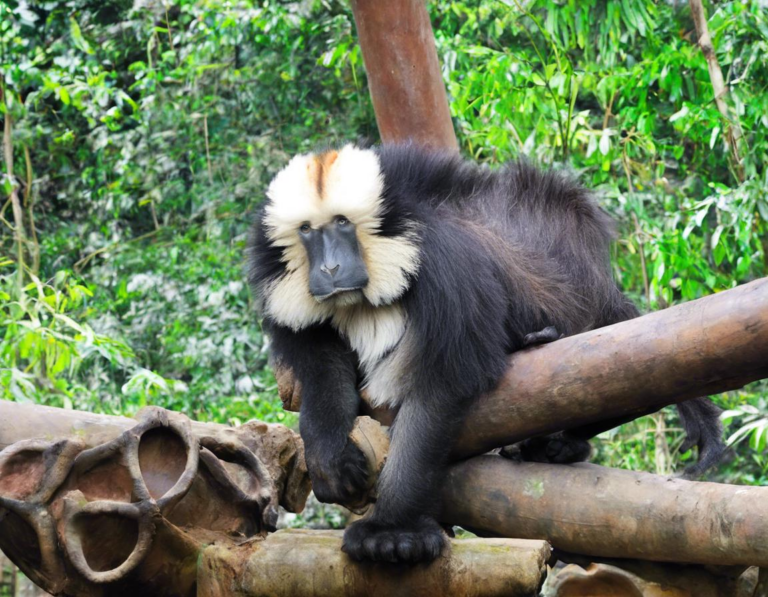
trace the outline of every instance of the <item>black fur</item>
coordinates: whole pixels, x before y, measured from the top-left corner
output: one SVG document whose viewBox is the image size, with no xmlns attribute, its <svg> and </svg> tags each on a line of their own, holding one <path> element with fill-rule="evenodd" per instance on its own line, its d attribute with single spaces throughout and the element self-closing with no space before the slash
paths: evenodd
<svg viewBox="0 0 768 597">
<path fill-rule="evenodd" d="M 434 559 L 446 543 L 445 535 L 435 521 L 437 485 L 441 479 L 450 445 L 475 397 L 493 388 L 505 370 L 508 353 L 532 343 L 551 340 L 634 317 L 638 311 L 613 283 L 609 265 L 609 247 L 613 234 L 612 220 L 570 176 L 556 171 L 543 172 L 524 162 L 510 164 L 497 171 L 486 170 L 452 155 L 421 150 L 410 146 L 376 148 L 385 180 L 383 235 L 398 236 L 411 227 L 417 229 L 421 263 L 401 301 L 407 317 L 407 331 L 396 350 L 408 350 L 408 367 L 397 382 L 403 398 L 393 426 L 390 453 L 378 485 L 378 498 L 372 516 L 353 524 L 345 533 L 344 550 L 356 559 L 411 562 Z M 301 430 L 314 489 L 320 500 L 353 504 L 367 488 L 364 457 L 348 438 L 359 405 L 356 355 L 328 322 L 296 333 L 267 319 L 274 359 L 291 368 L 302 389 Z M 716 409 L 701 399 L 683 406 L 680 414 L 692 443 L 699 443 L 702 468 L 710 465 L 721 445 Z M 588 457 L 587 439 L 603 429 L 593 426 L 534 440 L 524 450 L 535 459 L 565 463 Z M 251 282 L 261 295 L 267 282 L 282 274 L 279 252 L 270 247 L 258 218 L 249 251 Z"/>
<path fill-rule="evenodd" d="M 262 291 L 266 285 L 286 272 L 286 266 L 282 259 L 283 249 L 272 244 L 267 237 L 266 230 L 264 223 L 265 212 L 263 207 L 255 214 L 254 224 L 251 230 L 248 241 L 248 276 L 251 286 L 256 292 L 258 299 L 262 299 Z"/>
</svg>

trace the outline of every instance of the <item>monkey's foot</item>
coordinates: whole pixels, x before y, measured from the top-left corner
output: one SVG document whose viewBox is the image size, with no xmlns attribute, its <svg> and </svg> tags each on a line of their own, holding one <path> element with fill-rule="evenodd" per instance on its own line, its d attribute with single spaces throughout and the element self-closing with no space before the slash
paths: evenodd
<svg viewBox="0 0 768 597">
<path fill-rule="evenodd" d="M 340 455 L 326 454 L 321 451 L 316 452 L 307 458 L 307 462 L 313 490 L 318 500 L 325 503 L 336 503 L 352 507 L 356 507 L 363 502 L 370 485 L 368 462 L 362 451 L 349 440 Z"/>
<path fill-rule="evenodd" d="M 565 336 L 564 334 L 560 334 L 554 326 L 549 326 L 539 331 L 527 334 L 523 340 L 523 346 L 526 347 L 535 346 L 553 342 Z"/>
<path fill-rule="evenodd" d="M 681 423 L 686 433 L 686 438 L 680 448 L 680 453 L 684 453 L 696 446 L 698 447 L 698 458 L 697 462 L 687 467 L 679 476 L 686 479 L 693 480 L 699 478 L 709 469 L 718 463 L 726 450 L 726 446 L 723 440 L 723 428 L 720 419 L 721 409 L 706 398 L 696 398 L 677 405 Z"/>
<path fill-rule="evenodd" d="M 692 439 L 689 437 L 680 448 L 680 452 L 684 453 L 689 450 L 696 444 L 698 447 L 698 458 L 696 462 L 686 467 L 678 476 L 684 479 L 691 480 L 696 480 L 719 462 L 726 450 L 726 445 L 723 440 L 722 435 L 722 431 L 720 428 L 719 433 L 704 433 L 699 437 Z"/>
<path fill-rule="evenodd" d="M 522 442 L 516 446 L 519 451 L 519 457 L 513 447 L 502 448 L 501 455 L 513 459 L 517 459 L 530 462 L 535 462 L 565 464 L 586 461 L 591 456 L 591 446 L 587 440 L 570 437 L 565 433 L 562 432 L 546 436 L 531 438 Z"/>
<path fill-rule="evenodd" d="M 350 525 L 345 532 L 342 550 L 355 560 L 367 560 L 414 564 L 420 562 L 429 562 L 438 557 L 447 544 L 447 538 L 441 526 L 432 518 L 423 516 L 416 525 L 408 526 L 397 526 L 378 522 L 374 519 L 361 520 Z"/>
</svg>

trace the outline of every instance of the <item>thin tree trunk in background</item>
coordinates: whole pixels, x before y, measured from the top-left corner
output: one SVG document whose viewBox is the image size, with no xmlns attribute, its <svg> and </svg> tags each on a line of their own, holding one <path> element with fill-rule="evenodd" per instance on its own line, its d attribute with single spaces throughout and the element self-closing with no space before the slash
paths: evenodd
<svg viewBox="0 0 768 597">
<path fill-rule="evenodd" d="M 25 228 L 22 206 L 18 194 L 13 172 L 12 118 L 6 100 L 5 86 L 0 81 L 0 103 L 5 107 L 3 141 L 3 150 L 6 173 L 11 186 L 10 197 L 14 219 L 15 236 L 17 247 L 18 284 L 20 292 L 23 286 L 24 276 L 24 253 L 26 241 Z"/>
<path fill-rule="evenodd" d="M 714 98 L 718 110 L 726 121 L 726 135 L 737 175 L 740 181 L 744 181 L 744 173 L 740 149 L 740 145 L 743 141 L 743 134 L 738 117 L 729 107 L 726 101 L 728 90 L 724 82 L 722 71 L 717 58 L 708 28 L 706 14 L 701 0 L 688 0 L 694 22 L 699 45 L 706 59 L 710 77 L 714 92 Z"/>
<path fill-rule="evenodd" d="M 28 221 L 29 243 L 30 262 L 29 266 L 32 273 L 37 276 L 40 269 L 40 248 L 37 236 L 34 215 L 34 196 L 32 191 L 33 177 L 32 164 L 28 146 L 23 147 L 26 169 L 26 182 L 23 203 L 24 208 L 26 209 Z"/>
<path fill-rule="evenodd" d="M 385 144 L 411 141 L 427 146 L 458 151 L 458 146 L 450 115 L 449 107 L 429 16 L 423 0 L 352 0 L 352 7 L 369 82 L 369 86 L 381 139 Z"/>
</svg>

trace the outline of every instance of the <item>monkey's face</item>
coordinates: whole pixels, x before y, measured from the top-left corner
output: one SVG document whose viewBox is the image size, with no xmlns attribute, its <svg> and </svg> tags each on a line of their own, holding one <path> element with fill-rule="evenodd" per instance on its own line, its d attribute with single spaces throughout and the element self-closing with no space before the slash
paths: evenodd
<svg viewBox="0 0 768 597">
<path fill-rule="evenodd" d="M 321 321 L 333 315 L 337 309 L 360 303 L 367 303 L 374 307 L 391 303 L 400 297 L 408 286 L 409 276 L 417 272 L 419 255 L 416 226 L 406 226 L 405 231 L 395 235 L 381 235 L 384 206 L 384 181 L 376 152 L 349 145 L 337 151 L 295 156 L 268 187 L 263 226 L 270 245 L 281 250 L 281 273 L 260 290 L 268 313 L 278 321 L 296 329 Z"/>
<path fill-rule="evenodd" d="M 357 292 L 364 289 L 369 281 L 367 268 L 362 256 L 354 225 L 345 215 L 336 215 L 331 222 L 315 227 L 309 221 L 302 224 L 299 229 L 300 236 L 308 257 L 309 279 L 309 289 L 313 297 L 320 302 L 346 293 L 353 293 L 354 298 L 361 298 L 363 293 Z M 343 299 L 339 300 L 346 303 L 351 301 Z"/>
</svg>

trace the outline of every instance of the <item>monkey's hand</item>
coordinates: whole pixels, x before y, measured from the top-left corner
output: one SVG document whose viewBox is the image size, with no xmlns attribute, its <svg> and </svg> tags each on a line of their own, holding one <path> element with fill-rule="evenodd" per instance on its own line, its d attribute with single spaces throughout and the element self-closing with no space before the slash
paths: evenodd
<svg viewBox="0 0 768 597">
<path fill-rule="evenodd" d="M 447 537 L 441 526 L 431 517 L 423 516 L 415 523 L 407 526 L 376 521 L 375 512 L 373 517 L 355 522 L 345 530 L 342 550 L 357 561 L 367 560 L 414 564 L 420 562 L 428 562 L 436 559 L 447 545 Z"/>
<path fill-rule="evenodd" d="M 306 445 L 307 464 L 314 493 L 319 501 L 357 507 L 364 503 L 366 494 L 371 484 L 368 468 L 368 463 L 364 454 L 351 440 L 347 439 L 346 443 L 340 451 L 321 445 Z"/>
</svg>

